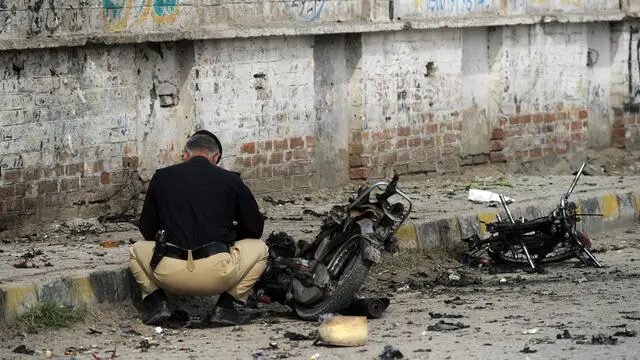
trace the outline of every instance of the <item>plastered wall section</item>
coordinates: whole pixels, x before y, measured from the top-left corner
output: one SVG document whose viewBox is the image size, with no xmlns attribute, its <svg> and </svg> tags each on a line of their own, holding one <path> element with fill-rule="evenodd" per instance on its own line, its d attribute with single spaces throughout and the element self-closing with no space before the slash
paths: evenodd
<svg viewBox="0 0 640 360">
<path fill-rule="evenodd" d="M 308 35 L 328 33 L 353 33 L 404 29 L 409 28 L 527 24 L 551 20 L 580 22 L 597 20 L 611 21 L 624 19 L 625 11 L 630 15 L 637 14 L 637 5 L 621 3 L 616 0 L 352 0 L 275 1 L 153 0 L 67 0 L 49 1 L 5 0 L 0 3 L 0 49 L 11 49 L 83 45 L 87 43 L 129 43 L 220 38 L 253 37 L 276 35 Z"/>
</svg>

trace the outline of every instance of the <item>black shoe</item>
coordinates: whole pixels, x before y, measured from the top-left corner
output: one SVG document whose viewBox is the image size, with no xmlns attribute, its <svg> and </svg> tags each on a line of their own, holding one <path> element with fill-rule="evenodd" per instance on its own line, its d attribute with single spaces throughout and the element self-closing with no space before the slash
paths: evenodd
<svg viewBox="0 0 640 360">
<path fill-rule="evenodd" d="M 251 320 L 251 316 L 248 314 L 241 314 L 234 308 L 228 308 L 217 306 L 213 309 L 213 314 L 210 316 L 209 321 L 210 324 L 216 326 L 232 326 L 246 324 Z"/>
<path fill-rule="evenodd" d="M 166 297 L 162 290 L 157 290 L 152 293 L 143 300 L 144 310 L 141 317 L 144 324 L 147 325 L 158 325 L 169 318 L 172 315 L 167 306 Z"/>
</svg>

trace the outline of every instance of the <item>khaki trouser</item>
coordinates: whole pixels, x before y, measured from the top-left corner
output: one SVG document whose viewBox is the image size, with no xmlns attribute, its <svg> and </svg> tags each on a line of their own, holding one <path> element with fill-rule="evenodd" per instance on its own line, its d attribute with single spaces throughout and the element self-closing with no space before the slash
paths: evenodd
<svg viewBox="0 0 640 360">
<path fill-rule="evenodd" d="M 203 259 L 193 260 L 182 260 L 166 257 L 162 259 L 154 271 L 151 270 L 150 263 L 155 245 L 155 241 L 139 241 L 130 247 L 130 267 L 136 281 L 141 287 L 143 298 L 160 288 L 174 294 L 207 296 L 216 295 L 226 292 L 238 300 L 246 302 L 252 290 L 253 286 L 265 270 L 268 253 L 268 248 L 262 240 L 252 239 L 246 239 L 235 242 L 228 252 L 220 253 Z"/>
</svg>

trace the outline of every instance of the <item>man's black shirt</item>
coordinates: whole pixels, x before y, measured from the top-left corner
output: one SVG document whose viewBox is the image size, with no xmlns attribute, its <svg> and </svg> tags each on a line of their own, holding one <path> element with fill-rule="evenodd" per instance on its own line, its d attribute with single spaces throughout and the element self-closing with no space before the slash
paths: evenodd
<svg viewBox="0 0 640 360">
<path fill-rule="evenodd" d="M 158 230 L 165 229 L 167 242 L 189 250 L 217 241 L 231 245 L 237 240 L 249 238 L 260 238 L 263 232 L 264 222 L 255 199 L 249 189 L 239 176 L 212 164 L 204 157 L 196 156 L 183 163 L 157 170 L 150 181 L 142 211 L 139 224 L 140 231 L 146 240 L 154 240 Z M 237 226 L 232 225 L 235 219 Z"/>
</svg>

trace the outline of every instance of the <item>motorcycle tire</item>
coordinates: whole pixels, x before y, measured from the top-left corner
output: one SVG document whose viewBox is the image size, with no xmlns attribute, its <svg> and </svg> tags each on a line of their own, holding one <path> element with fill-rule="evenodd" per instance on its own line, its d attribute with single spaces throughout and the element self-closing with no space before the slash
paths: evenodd
<svg viewBox="0 0 640 360">
<path fill-rule="evenodd" d="M 309 305 L 297 304 L 294 307 L 296 313 L 302 320 L 318 320 L 321 314 L 334 313 L 343 310 L 349 307 L 353 301 L 355 295 L 365 280 L 367 276 L 372 263 L 362 258 L 361 251 L 358 251 L 345 268 L 334 286 L 335 290 L 332 294 L 323 300 L 316 304 Z M 337 252 L 334 256 L 340 255 Z"/>
<path fill-rule="evenodd" d="M 489 248 L 488 253 L 489 257 L 495 262 L 499 264 L 525 265 L 529 264 L 523 249 L 520 245 L 516 244 L 513 246 L 518 257 L 514 257 L 510 249 L 503 249 L 493 250 Z M 561 243 L 539 263 L 544 264 L 555 263 L 568 260 L 577 256 L 575 248 L 566 243 Z M 580 239 L 588 248 L 590 243 L 582 233 L 577 233 Z M 534 249 L 528 248 L 533 261 L 536 262 L 537 256 Z"/>
</svg>

